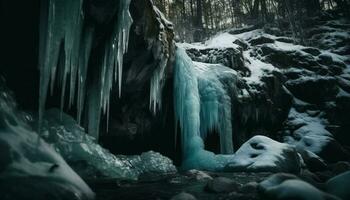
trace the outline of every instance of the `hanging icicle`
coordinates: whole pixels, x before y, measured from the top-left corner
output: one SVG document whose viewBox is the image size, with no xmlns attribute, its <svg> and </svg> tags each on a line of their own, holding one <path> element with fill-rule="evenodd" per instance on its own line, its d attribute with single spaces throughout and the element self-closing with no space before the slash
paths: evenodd
<svg viewBox="0 0 350 200">
<path fill-rule="evenodd" d="M 101 112 L 108 115 L 110 95 L 113 85 L 117 82 L 119 89 L 119 98 L 121 94 L 123 57 L 127 50 L 128 46 L 129 35 L 132 19 L 129 11 L 129 7 L 131 0 L 120 0 L 112 35 L 105 45 L 105 50 L 100 75 L 98 81 L 98 88 L 86 88 L 86 83 L 90 54 L 92 46 L 94 31 L 94 27 L 87 27 L 83 28 L 83 9 L 82 11 L 83 0 L 66 1 L 58 0 L 43 0 L 41 7 L 40 42 L 39 62 L 40 74 L 39 118 L 39 127 L 41 127 L 49 87 L 53 90 L 56 79 L 61 85 L 61 109 L 64 109 L 65 101 L 66 88 L 69 88 L 69 108 L 74 104 L 76 95 L 77 113 L 78 122 L 80 123 L 85 101 L 86 91 L 91 89 L 88 98 L 89 107 L 93 107 L 93 109 L 89 109 L 89 123 L 94 121 L 94 124 L 89 125 L 89 133 L 97 138 L 98 136 Z"/>
</svg>

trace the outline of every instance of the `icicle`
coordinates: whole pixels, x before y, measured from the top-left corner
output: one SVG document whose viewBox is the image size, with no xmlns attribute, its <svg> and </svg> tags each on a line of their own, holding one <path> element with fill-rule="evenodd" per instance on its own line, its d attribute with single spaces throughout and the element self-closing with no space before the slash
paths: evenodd
<svg viewBox="0 0 350 200">
<path fill-rule="evenodd" d="M 165 73 L 165 69 L 168 61 L 168 56 L 164 55 L 164 56 L 163 60 L 162 58 L 159 65 L 156 69 L 150 81 L 150 109 L 155 116 L 158 109 L 159 110 L 160 110 L 162 103 L 162 91 L 164 83 L 163 81 Z"/>
<path fill-rule="evenodd" d="M 81 122 L 82 110 L 83 112 L 85 98 L 86 82 L 88 66 L 89 59 L 92 45 L 92 41 L 93 37 L 94 29 L 93 27 L 88 27 L 85 31 L 84 33 L 83 40 L 80 46 L 80 52 L 81 54 L 79 58 L 78 79 L 78 87 L 77 108 L 77 119 L 79 125 Z"/>
<path fill-rule="evenodd" d="M 97 84 L 93 84 L 92 89 L 91 87 L 88 96 L 88 132 L 89 134 L 97 139 L 98 139 L 99 134 L 99 130 L 101 117 L 101 98 L 100 93 L 101 95 L 100 87 L 99 83 L 95 83 Z"/>
<path fill-rule="evenodd" d="M 77 56 L 72 55 L 73 52 L 78 52 L 77 48 L 79 47 L 82 19 L 81 13 L 83 0 L 72 1 L 50 0 L 41 1 L 41 11 L 40 34 L 40 41 L 39 64 L 40 74 L 39 109 L 39 127 L 40 129 L 50 81 L 51 81 L 51 89 L 53 89 L 56 75 L 58 59 L 61 49 L 61 43 L 64 42 L 65 52 L 65 68 L 64 72 L 68 73 L 72 66 L 75 67 L 75 63 L 77 63 Z M 65 73 L 63 77 L 68 76 Z M 65 81 L 63 81 L 63 85 L 65 85 Z"/>
<path fill-rule="evenodd" d="M 153 49 L 153 54 L 155 58 L 159 60 L 158 66 L 157 67 L 153 73 L 153 76 L 151 77 L 150 84 L 150 109 L 155 116 L 157 112 L 157 111 L 161 109 L 162 103 L 162 92 L 164 84 L 165 72 L 166 67 L 168 63 L 169 57 L 168 40 L 167 36 L 168 38 L 165 28 L 166 27 L 162 24 L 164 23 L 170 26 L 171 23 L 167 21 L 166 20 L 162 13 L 156 8 L 154 8 L 156 13 L 158 16 L 158 20 L 160 23 L 160 32 L 158 36 L 158 40 L 156 44 L 149 45 L 155 47 L 157 47 Z M 150 44 L 151 43 L 155 42 L 152 40 L 150 40 Z"/>
<path fill-rule="evenodd" d="M 88 64 L 92 44 L 93 32 L 93 28 L 89 27 L 83 32 L 83 17 L 82 8 L 83 0 L 66 1 L 60 0 L 43 0 L 41 7 L 40 42 L 39 62 L 40 74 L 39 120 L 39 129 L 41 126 L 49 86 L 53 90 L 56 78 L 61 85 L 61 108 L 63 109 L 65 102 L 66 88 L 69 88 L 69 108 L 74 103 L 77 89 L 77 114 L 78 122 L 80 123 L 83 110 L 86 93 L 86 83 Z M 110 95 L 113 85 L 117 80 L 119 89 L 119 98 L 121 94 L 123 57 L 127 50 L 128 46 L 129 35 L 132 19 L 129 10 L 130 0 L 119 1 L 119 9 L 116 18 L 116 22 L 113 28 L 112 36 L 105 46 L 105 52 L 99 76 L 96 84 L 88 96 L 89 106 L 94 108 L 89 110 L 89 133 L 98 137 L 99 124 L 101 113 L 108 114 Z M 63 62 L 58 66 L 58 60 L 60 55 L 64 55 Z"/>
</svg>

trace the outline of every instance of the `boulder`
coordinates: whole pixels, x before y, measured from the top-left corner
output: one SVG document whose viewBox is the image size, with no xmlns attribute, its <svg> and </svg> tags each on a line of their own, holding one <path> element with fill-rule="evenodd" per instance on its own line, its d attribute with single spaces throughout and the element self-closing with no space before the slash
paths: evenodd
<svg viewBox="0 0 350 200">
<path fill-rule="evenodd" d="M 310 184 L 299 179 L 293 175 L 287 174 L 275 174 L 270 177 L 259 184 L 259 191 L 262 197 L 267 199 L 286 200 L 294 199 L 301 200 L 340 200 L 339 198 L 323 192 L 318 189 Z"/>
<path fill-rule="evenodd" d="M 241 185 L 232 180 L 228 178 L 222 177 L 217 177 L 207 183 L 206 189 L 210 192 L 219 193 L 227 193 L 233 191 L 237 191 L 240 186 Z"/>
<path fill-rule="evenodd" d="M 261 37 L 254 38 L 249 41 L 250 44 L 254 46 L 264 44 L 270 43 L 274 43 L 276 41 L 268 37 L 263 36 L 259 36 Z"/>
<path fill-rule="evenodd" d="M 301 161 L 296 150 L 293 146 L 275 141 L 267 137 L 263 136 L 255 136 L 249 140 L 241 146 L 235 154 L 232 160 L 225 168 L 226 171 L 237 171 L 260 172 L 284 172 L 299 173 L 301 165 Z"/>
<path fill-rule="evenodd" d="M 339 197 L 340 198 L 344 200 L 346 199 L 350 199 L 350 192 L 349 188 L 350 184 L 350 171 L 348 171 L 346 172 L 334 177 L 327 181 L 326 186 L 326 191 L 329 193 Z"/>
<path fill-rule="evenodd" d="M 182 192 L 172 197 L 170 200 L 196 200 L 196 198 L 192 195 L 188 193 L 184 192 Z"/>
<path fill-rule="evenodd" d="M 186 176 L 193 178 L 198 181 L 202 181 L 211 180 L 213 179 L 210 175 L 202 171 L 193 169 L 191 170 L 190 170 L 186 172 Z"/>
</svg>

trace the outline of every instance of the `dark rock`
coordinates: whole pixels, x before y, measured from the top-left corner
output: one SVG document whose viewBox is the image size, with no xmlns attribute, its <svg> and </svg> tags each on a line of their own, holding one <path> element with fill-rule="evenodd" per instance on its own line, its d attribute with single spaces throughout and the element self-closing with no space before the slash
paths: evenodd
<svg viewBox="0 0 350 200">
<path fill-rule="evenodd" d="M 207 183 L 206 190 L 210 191 L 208 192 L 221 193 L 227 193 L 233 191 L 237 191 L 240 186 L 239 184 L 228 178 L 222 177 L 217 177 Z"/>
<path fill-rule="evenodd" d="M 333 139 L 329 141 L 326 146 L 323 147 L 321 152 L 318 155 L 326 161 L 334 163 L 335 162 L 342 161 L 346 161 L 350 159 L 350 153 L 337 141 Z"/>
<path fill-rule="evenodd" d="M 258 183 L 256 182 L 250 182 L 246 184 L 241 187 L 240 190 L 242 193 L 251 193 L 256 192 L 258 187 Z"/>
<path fill-rule="evenodd" d="M 338 162 L 332 165 L 331 166 L 332 172 L 337 175 L 345 172 L 350 170 L 350 164 L 349 162 L 341 161 L 342 162 Z"/>
<path fill-rule="evenodd" d="M 242 49 L 229 48 L 221 49 L 217 48 L 197 49 L 192 48 L 190 49 L 186 49 L 187 54 L 191 57 L 191 59 L 195 61 L 200 62 L 215 64 L 223 64 L 223 65 L 238 71 L 242 73 L 244 75 L 249 75 L 250 73 L 249 69 L 245 67 L 242 51 Z"/>
<path fill-rule="evenodd" d="M 320 50 L 316 48 L 308 47 L 310 48 L 305 48 L 301 50 L 303 51 L 310 54 L 314 56 L 317 56 L 321 54 Z"/>
<path fill-rule="evenodd" d="M 291 38 L 285 37 L 280 37 L 275 40 L 277 41 L 286 43 L 290 43 L 293 44 L 294 42 L 295 41 Z"/>
<path fill-rule="evenodd" d="M 238 39 L 233 42 L 233 43 L 238 45 L 244 49 L 242 50 L 247 50 L 248 46 L 248 44 L 244 41 L 240 39 Z"/>
<path fill-rule="evenodd" d="M 196 170 L 190 170 L 186 172 L 186 176 L 193 178 L 196 180 L 201 181 L 212 180 L 213 178 L 208 174 L 202 171 Z"/>
<path fill-rule="evenodd" d="M 323 171 L 328 169 L 328 167 L 326 163 L 319 157 L 311 152 L 310 152 L 306 150 L 298 150 L 299 153 L 302 157 L 308 169 L 312 172 L 319 171 Z"/>
<path fill-rule="evenodd" d="M 311 103 L 320 104 L 327 101 L 334 99 L 335 97 L 338 93 L 338 88 L 336 84 L 336 79 L 332 77 L 321 77 L 317 78 L 305 77 L 306 78 L 302 77 L 300 79 L 292 80 L 286 82 L 286 86 L 298 99 Z"/>
<path fill-rule="evenodd" d="M 250 40 L 249 43 L 254 46 L 264 44 L 270 43 L 274 43 L 275 41 L 273 39 L 263 36 L 261 36 Z"/>
</svg>

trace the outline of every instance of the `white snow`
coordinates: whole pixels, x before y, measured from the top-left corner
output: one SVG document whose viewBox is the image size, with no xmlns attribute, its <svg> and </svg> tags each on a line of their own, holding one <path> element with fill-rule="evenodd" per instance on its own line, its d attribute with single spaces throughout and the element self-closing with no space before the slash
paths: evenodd
<svg viewBox="0 0 350 200">
<path fill-rule="evenodd" d="M 332 138 L 332 134 L 325 129 L 328 121 L 317 116 L 313 118 L 306 113 L 300 113 L 293 108 L 290 111 L 288 118 L 288 123 L 297 126 L 302 126 L 293 132 L 294 137 L 290 136 L 286 136 L 284 139 L 286 143 L 297 146 L 295 148 L 304 149 L 310 151 L 317 154 L 322 150 L 323 146 L 327 144 Z"/>
<path fill-rule="evenodd" d="M 219 49 L 232 48 L 236 49 L 240 47 L 232 42 L 236 41 L 235 40 L 239 39 L 247 41 L 247 40 L 258 37 L 263 35 L 276 40 L 275 36 L 264 33 L 262 29 L 256 29 L 258 30 L 249 31 L 244 33 L 238 34 L 233 35 L 227 32 L 220 33 L 215 36 L 207 41 L 203 43 L 191 43 L 193 44 L 184 43 L 176 44 L 179 46 L 186 49 L 192 49 L 190 48 L 200 49 L 204 49 L 215 48 Z M 243 51 L 243 55 L 245 62 L 246 67 L 251 71 L 251 75 L 247 77 L 242 78 L 247 81 L 248 84 L 262 84 L 261 80 L 260 80 L 263 75 L 274 70 L 279 70 L 272 65 L 268 63 L 266 63 L 255 57 L 251 55 L 252 49 L 247 50 Z M 281 42 L 276 43 L 282 46 L 281 48 L 287 49 L 290 44 L 285 43 Z"/>
<path fill-rule="evenodd" d="M 46 142 L 39 138 L 38 134 L 31 130 L 24 120 L 28 118 L 25 114 L 18 112 L 13 99 L 5 92 L 0 90 L 0 151 L 2 155 L 0 159 L 1 164 L 0 179 L 8 183 L 0 187 L 0 192 L 3 193 L 2 189 L 7 188 L 6 194 L 11 200 L 24 195 L 31 196 L 36 199 L 46 199 L 48 194 L 66 200 L 68 196 L 78 199 L 94 199 L 94 194 L 85 182 L 72 170 L 58 153 L 49 145 Z M 17 191 L 28 191 L 28 193 L 22 194 Z"/>
<path fill-rule="evenodd" d="M 284 143 L 280 143 L 269 138 L 265 136 L 255 136 L 243 144 L 237 151 L 234 156 L 232 160 L 227 167 L 230 169 L 235 169 L 249 171 L 261 171 L 265 170 L 270 171 L 286 171 L 290 170 L 292 171 L 299 168 L 297 161 L 292 157 L 286 157 L 286 154 L 284 154 L 284 151 L 293 151 L 293 146 Z"/>
<path fill-rule="evenodd" d="M 248 82 L 246 83 L 257 84 L 262 84 L 261 79 L 266 73 L 270 73 L 275 70 L 279 70 L 272 65 L 268 63 L 266 63 L 255 57 L 251 56 L 251 50 L 247 50 L 249 51 L 244 51 L 243 53 L 245 60 L 246 67 L 248 67 L 251 72 L 251 75 L 248 77 L 244 77 L 242 78 Z"/>
</svg>

